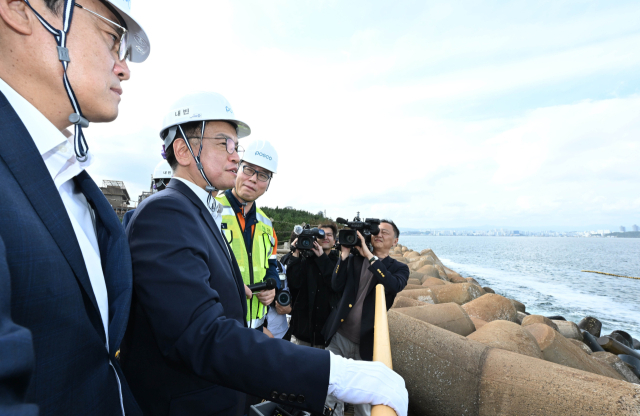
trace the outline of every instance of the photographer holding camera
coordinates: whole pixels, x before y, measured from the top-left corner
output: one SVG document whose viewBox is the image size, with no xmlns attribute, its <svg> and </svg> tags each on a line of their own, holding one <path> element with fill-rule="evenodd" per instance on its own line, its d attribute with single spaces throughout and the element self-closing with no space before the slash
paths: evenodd
<svg viewBox="0 0 640 416">
<path fill-rule="evenodd" d="M 326 340 L 331 340 L 327 350 L 346 358 L 369 361 L 373 359 L 373 345 L 375 310 L 375 286 L 381 283 L 385 289 L 387 311 L 391 307 L 397 294 L 406 286 L 410 271 L 406 265 L 389 257 L 389 250 L 397 244 L 400 232 L 395 224 L 389 220 L 371 220 L 367 219 L 364 224 L 360 222 L 354 223 L 360 225 L 363 232 L 351 230 L 341 230 L 340 242 L 349 240 L 350 234 L 356 234 L 359 240 L 354 246 L 341 244 L 341 254 L 332 276 L 332 289 L 342 294 L 342 298 L 328 320 L 323 331 Z M 355 405 L 355 416 L 370 415 L 371 405 Z M 331 405 L 339 401 L 330 395 L 326 402 Z M 336 416 L 340 416 L 342 406 L 337 406 Z M 366 242 L 370 234 L 372 251 Z M 347 239 L 343 239 L 342 233 L 347 234 Z M 347 223 L 353 229 L 352 223 Z"/>
<path fill-rule="evenodd" d="M 291 288 L 296 290 L 298 294 L 291 314 L 292 318 L 290 323 L 292 338 L 292 342 L 301 345 L 324 349 L 326 345 L 325 340 L 322 334 L 322 329 L 331 311 L 331 306 L 336 306 L 338 298 L 331 288 L 331 277 L 339 256 L 337 252 L 332 250 L 337 233 L 337 226 L 332 223 L 318 225 L 318 229 L 324 231 L 324 237 L 318 237 L 309 251 L 311 255 L 304 255 L 296 246 L 298 239 L 293 241 L 292 254 L 287 270 L 287 279 Z"/>
</svg>

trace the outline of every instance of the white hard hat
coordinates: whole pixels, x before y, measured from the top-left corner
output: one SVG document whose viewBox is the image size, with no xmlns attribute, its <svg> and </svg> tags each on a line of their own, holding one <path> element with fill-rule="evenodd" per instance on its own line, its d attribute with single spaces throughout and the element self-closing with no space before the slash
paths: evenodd
<svg viewBox="0 0 640 416">
<path fill-rule="evenodd" d="M 145 61 L 149 55 L 150 51 L 150 42 L 144 30 L 136 20 L 131 15 L 131 0 L 106 0 L 107 6 L 112 6 L 124 22 L 126 27 L 130 34 L 128 40 L 130 44 L 130 51 L 129 60 L 132 62 L 139 63 Z"/>
<path fill-rule="evenodd" d="M 160 135 L 167 149 L 175 138 L 175 127 L 181 124 L 197 121 L 227 121 L 231 122 L 237 126 L 236 130 L 238 138 L 242 138 L 248 136 L 251 132 L 249 126 L 245 123 L 237 119 L 230 104 L 225 97 L 220 94 L 213 92 L 198 92 L 181 98 L 171 106 L 170 111 L 164 118 L 160 132 Z"/>
<path fill-rule="evenodd" d="M 271 171 L 273 173 L 277 173 L 278 156 L 276 151 L 269 141 L 263 140 L 254 140 L 247 145 L 244 155 L 243 160 L 244 161 Z"/>
<path fill-rule="evenodd" d="M 161 162 L 155 167 L 153 175 L 153 179 L 163 179 L 172 178 L 173 174 L 171 167 L 167 161 L 165 159 Z"/>
</svg>

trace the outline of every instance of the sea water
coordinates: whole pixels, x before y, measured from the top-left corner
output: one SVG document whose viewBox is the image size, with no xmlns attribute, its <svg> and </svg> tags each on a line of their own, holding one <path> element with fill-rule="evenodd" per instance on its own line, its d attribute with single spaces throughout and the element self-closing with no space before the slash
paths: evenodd
<svg viewBox="0 0 640 416">
<path fill-rule="evenodd" d="M 445 265 L 465 277 L 472 277 L 484 286 L 489 286 L 497 293 L 524 303 L 528 313 L 547 316 L 558 315 L 577 323 L 586 316 L 595 317 L 602 322 L 602 336 L 614 330 L 624 330 L 640 341 L 640 280 L 581 272 L 581 270 L 591 270 L 627 276 L 640 277 L 640 239 L 606 238 L 518 237 L 417 236 L 401 236 L 399 243 L 417 251 L 430 247 Z"/>
</svg>

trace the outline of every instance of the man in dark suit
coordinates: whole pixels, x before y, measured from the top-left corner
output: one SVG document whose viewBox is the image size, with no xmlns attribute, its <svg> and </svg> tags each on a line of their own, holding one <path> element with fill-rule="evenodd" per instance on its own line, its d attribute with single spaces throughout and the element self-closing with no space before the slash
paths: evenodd
<svg viewBox="0 0 640 416">
<path fill-rule="evenodd" d="M 4 243 L 0 237 L 0 357 L 11 357 L 6 360 L 0 359 L 0 414 L 7 416 L 30 416 L 38 414 L 38 409 L 36 405 L 24 403 L 26 391 L 29 384 L 31 373 L 35 364 L 34 359 L 32 339 L 30 331 L 12 322 L 10 309 L 11 287 Z"/>
<path fill-rule="evenodd" d="M 386 404 L 396 409 L 400 416 L 406 416 L 408 401 L 403 379 L 380 363 L 359 363 L 336 356 L 327 351 L 297 346 L 281 339 L 274 339 L 247 327 L 247 292 L 238 266 L 221 232 L 221 211 L 211 194 L 234 186 L 239 162 L 237 138 L 250 134 L 249 127 L 235 117 L 229 102 L 218 93 L 198 93 L 183 98 L 173 105 L 165 120 L 161 134 L 174 175 L 166 190 L 149 197 L 138 207 L 127 229 L 133 262 L 134 291 L 130 321 L 122 347 L 122 365 L 135 397 L 146 414 L 157 416 L 192 415 L 243 415 L 244 393 L 322 413 L 327 392 L 354 403 L 372 402 Z"/>
<path fill-rule="evenodd" d="M 373 346 L 375 311 L 375 287 L 379 284 L 384 285 L 387 310 L 391 307 L 397 294 L 406 286 L 410 272 L 406 265 L 389 257 L 389 250 L 397 244 L 400 232 L 395 224 L 389 220 L 381 220 L 379 233 L 371 238 L 373 253 L 369 250 L 362 235 L 358 232 L 361 244 L 356 247 L 358 255 L 351 254 L 351 247 L 342 246 L 341 254 L 332 276 L 332 290 L 342 294 L 341 300 L 328 319 L 323 332 L 326 339 L 330 341 L 327 350 L 349 359 L 371 361 L 373 356 Z M 355 407 L 355 416 L 370 415 L 370 406 L 365 404 Z M 335 402 L 335 397 L 329 397 L 327 402 Z M 341 416 L 342 409 L 339 405 L 337 415 Z"/>
<path fill-rule="evenodd" d="M 80 6 L 69 0 L 40 0 L 20 1 L 0 0 L 0 178 L 0 237 L 6 249 L 0 252 L 0 280 L 11 277 L 11 315 L 15 323 L 32 331 L 35 369 L 27 388 L 25 400 L 38 406 L 40 415 L 136 415 L 139 411 L 121 371 L 116 356 L 127 322 L 132 286 L 129 248 L 122 227 L 111 206 L 85 170 L 93 161 L 81 128 L 90 122 L 109 122 L 117 118 L 122 82 L 131 77 L 125 58 L 138 62 L 145 60 L 148 50 L 148 38 L 130 15 L 129 2 L 124 0 L 84 0 Z M 13 371 L 5 362 L 20 364 L 29 358 L 29 346 L 21 352 L 0 353 L 0 381 Z M 0 413 L 4 414 L 4 406 L 21 396 L 0 395 Z M 25 387 L 25 377 L 16 381 L 15 388 Z"/>
</svg>

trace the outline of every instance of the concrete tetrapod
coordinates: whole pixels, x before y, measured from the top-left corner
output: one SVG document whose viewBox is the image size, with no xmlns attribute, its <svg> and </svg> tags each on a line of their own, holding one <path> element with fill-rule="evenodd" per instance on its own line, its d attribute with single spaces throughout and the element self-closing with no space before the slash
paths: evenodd
<svg viewBox="0 0 640 416">
<path fill-rule="evenodd" d="M 541 323 L 546 325 L 557 331 L 558 331 L 558 327 L 557 326 L 554 322 L 547 318 L 541 315 L 529 315 L 522 320 L 521 324 L 523 327 L 526 326 L 534 324 Z"/>
<path fill-rule="evenodd" d="M 558 364 L 576 369 L 617 379 L 623 379 L 618 373 L 600 362 L 593 359 L 579 347 L 572 343 L 558 332 L 546 325 L 542 324 L 534 324 L 523 327 L 535 337 L 542 352 L 545 360 Z"/>
<path fill-rule="evenodd" d="M 596 338 L 600 337 L 601 333 L 602 323 L 597 319 L 593 317 L 587 316 L 581 320 L 578 324 L 579 328 L 588 332 Z"/>
<path fill-rule="evenodd" d="M 433 277 L 427 277 L 422 281 L 422 285 L 426 287 L 427 286 L 433 286 L 450 284 L 452 283 Z"/>
<path fill-rule="evenodd" d="M 480 416 L 509 415 L 561 415 L 566 416 L 637 415 L 640 411 L 640 386 L 561 366 L 541 360 L 499 349 L 492 348 L 391 309 L 388 316 L 394 370 L 404 378 L 409 394 L 409 412 L 414 415 L 476 415 Z"/>
<path fill-rule="evenodd" d="M 424 289 L 425 287 L 419 284 L 414 284 L 408 283 L 403 290 L 403 291 L 420 289 Z"/>
<path fill-rule="evenodd" d="M 416 271 L 423 274 L 428 277 L 432 277 L 440 279 L 440 276 L 438 271 L 435 267 L 434 265 L 426 264 L 428 265 L 424 265 Z"/>
<path fill-rule="evenodd" d="M 456 284 L 433 286 L 414 290 L 406 290 L 399 292 L 397 296 L 403 296 L 408 297 L 428 303 L 436 304 L 453 302 L 462 305 L 475 299 L 484 293 L 481 287 L 468 283 Z"/>
<path fill-rule="evenodd" d="M 485 294 L 462 306 L 469 315 L 483 320 L 489 322 L 497 320 L 505 320 L 513 322 L 517 322 L 517 314 L 515 308 L 509 299 L 497 294 Z"/>
<path fill-rule="evenodd" d="M 542 353 L 535 338 L 528 331 L 517 324 L 509 321 L 501 320 L 496 320 L 486 324 L 475 332 L 466 337 L 491 347 L 502 349 L 529 356 L 534 358 L 543 359 Z"/>
<path fill-rule="evenodd" d="M 399 312 L 463 336 L 466 336 L 476 331 L 474 324 L 464 310 L 458 305 L 454 303 L 445 303 L 436 305 L 426 304 L 422 306 L 402 308 L 397 310 Z"/>
<path fill-rule="evenodd" d="M 598 344 L 596 339 L 593 336 L 593 335 L 586 331 L 582 331 L 583 339 L 583 343 L 589 347 L 592 352 L 604 351 L 604 349 Z"/>
<path fill-rule="evenodd" d="M 403 308 L 408 307 L 421 306 L 425 305 L 425 303 L 418 300 L 407 297 L 401 296 L 396 296 L 396 297 L 393 304 L 391 308 Z"/>
<path fill-rule="evenodd" d="M 449 281 L 453 283 L 462 283 L 466 282 L 464 278 L 461 275 L 454 271 L 448 268 L 444 267 L 444 269 L 447 275 Z"/>
<path fill-rule="evenodd" d="M 470 317 L 476 329 L 477 330 L 478 330 L 488 323 L 487 322 L 481 319 L 473 317 Z"/>
<path fill-rule="evenodd" d="M 618 372 L 623 378 L 625 380 L 631 383 L 640 384 L 640 380 L 634 373 L 629 366 L 615 354 L 604 351 L 598 352 L 591 354 L 592 358 L 597 360 L 604 364 L 610 366 L 614 370 Z"/>
<path fill-rule="evenodd" d="M 552 320 L 556 325 L 560 333 L 566 338 L 575 339 L 583 342 L 583 337 L 581 332 L 579 328 L 575 323 L 570 321 Z"/>
<path fill-rule="evenodd" d="M 526 312 L 526 306 L 522 303 L 516 300 L 512 299 L 510 299 L 510 300 L 516 309 L 517 311 L 522 313 Z"/>
</svg>

